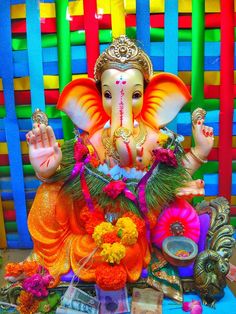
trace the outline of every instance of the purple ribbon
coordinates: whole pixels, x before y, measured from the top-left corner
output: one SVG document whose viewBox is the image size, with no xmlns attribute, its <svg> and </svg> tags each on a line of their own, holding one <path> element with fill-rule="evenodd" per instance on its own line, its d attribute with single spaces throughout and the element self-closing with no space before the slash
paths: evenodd
<svg viewBox="0 0 236 314">
<path fill-rule="evenodd" d="M 76 164 L 74 166 L 69 179 L 67 180 L 69 181 L 75 179 L 78 175 L 80 176 L 81 188 L 83 196 L 90 211 L 91 212 L 95 211 L 94 207 L 90 193 L 86 181 L 84 173 L 84 164 L 88 162 L 88 161 L 85 160 L 85 162 L 76 162 Z"/>
</svg>

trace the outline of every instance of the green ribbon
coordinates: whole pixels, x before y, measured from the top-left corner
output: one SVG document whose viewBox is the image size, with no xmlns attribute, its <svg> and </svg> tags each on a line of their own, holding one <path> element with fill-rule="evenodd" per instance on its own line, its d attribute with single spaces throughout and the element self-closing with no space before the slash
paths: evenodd
<svg viewBox="0 0 236 314">
<path fill-rule="evenodd" d="M 192 3 L 192 69 L 191 92 L 192 96 L 191 105 L 191 112 L 193 112 L 196 108 L 200 107 L 204 107 L 204 30 L 205 4 L 205 0 L 193 0 Z M 199 178 L 203 179 L 203 169 L 201 166 L 198 171 L 197 170 L 193 176 L 194 179 L 199 179 Z M 194 204 L 203 200 L 203 197 L 197 197 L 192 200 Z M 194 140 L 192 137 L 192 143 L 194 147 Z"/>
<path fill-rule="evenodd" d="M 210 161 L 206 164 L 202 165 L 203 172 L 206 174 L 209 174 L 218 173 L 218 161 Z M 8 166 L 0 166 L 0 177 L 10 176 L 10 167 Z M 25 175 L 35 175 L 35 173 L 31 165 L 23 165 L 23 170 Z M 236 172 L 236 161 L 234 161 L 232 166 L 233 168 L 233 172 Z"/>
<path fill-rule="evenodd" d="M 85 33 L 82 29 L 81 31 L 70 32 L 68 37 L 71 45 L 85 45 Z M 58 45 L 57 34 L 46 34 L 42 36 L 42 48 L 51 47 L 55 47 Z M 220 42 L 220 29 L 206 29 L 205 32 L 204 40 L 208 42 Z M 12 39 L 12 46 L 13 50 L 23 50 L 27 49 L 27 42 L 25 37 L 18 37 Z M 158 28 L 151 28 L 150 31 L 151 41 L 154 42 L 160 41 L 164 41 L 164 29 Z M 108 43 L 112 42 L 112 33 L 110 29 L 104 30 L 99 30 L 99 41 L 102 45 L 102 43 Z M 192 35 L 192 30 L 186 29 L 180 29 L 178 32 L 178 40 L 181 41 L 188 41 L 188 42 L 192 41 L 193 33 Z M 127 35 L 131 38 L 136 38 L 136 27 L 128 27 L 126 30 Z M 235 42 L 236 40 L 236 29 L 235 27 L 234 32 Z M 193 12 L 194 16 L 196 12 Z M 64 42 L 64 36 L 62 40 Z"/>
<path fill-rule="evenodd" d="M 31 106 L 27 105 L 19 105 L 21 106 L 16 106 L 16 110 L 17 118 L 31 118 L 32 113 L 31 112 Z M 219 99 L 204 99 L 203 101 L 204 105 L 203 107 L 208 111 L 213 110 L 219 110 Z M 60 118 L 61 116 L 60 112 L 57 110 L 55 106 L 51 105 L 46 105 L 46 113 L 49 119 L 56 118 Z M 0 107 L 0 118 L 4 118 L 6 115 L 5 107 L 1 106 Z M 189 103 L 182 108 L 182 112 L 190 112 L 191 108 L 191 104 Z M 236 98 L 234 101 L 234 107 L 236 110 Z"/>
<path fill-rule="evenodd" d="M 58 57 L 59 79 L 59 87 L 60 93 L 68 83 L 72 80 L 71 57 L 71 49 L 70 45 L 71 41 L 70 34 L 70 26 L 69 21 L 66 16 L 68 9 L 68 0 L 60 1 L 62 0 L 56 0 L 55 4 L 56 6 L 56 14 L 57 36 L 58 40 L 57 41 Z M 65 113 L 61 112 L 63 131 L 65 140 L 68 140 L 74 137 L 73 131 L 74 127 L 73 124 L 69 118 Z"/>
</svg>

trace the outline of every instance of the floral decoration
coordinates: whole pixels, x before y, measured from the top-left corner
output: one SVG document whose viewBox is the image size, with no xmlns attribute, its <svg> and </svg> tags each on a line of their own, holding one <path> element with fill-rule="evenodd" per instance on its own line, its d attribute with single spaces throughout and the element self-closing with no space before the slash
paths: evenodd
<svg viewBox="0 0 236 314">
<path fill-rule="evenodd" d="M 153 150 L 153 155 L 154 153 L 155 158 L 158 162 L 163 163 L 169 166 L 176 168 L 178 165 L 175 153 L 174 152 L 172 149 L 160 148 Z"/>
<path fill-rule="evenodd" d="M 96 281 L 100 288 L 104 290 L 118 290 L 124 287 L 126 283 L 127 279 L 127 275 L 126 271 L 122 265 L 120 264 L 113 264 L 103 263 L 97 267 L 95 275 L 96 275 Z"/>
<path fill-rule="evenodd" d="M 31 314 L 36 313 L 37 310 L 39 306 L 40 300 L 34 298 L 34 296 L 30 293 L 23 290 L 22 290 L 19 297 L 18 297 L 17 301 L 19 305 L 18 304 L 17 310 L 22 314 Z"/>
<path fill-rule="evenodd" d="M 114 290 L 118 289 L 123 288 L 126 282 L 126 278 L 127 276 L 126 271 L 122 265 L 121 261 L 126 255 L 126 247 L 134 244 L 137 242 L 139 234 L 145 234 L 145 222 L 134 214 L 132 213 L 127 213 L 120 217 L 114 225 L 109 222 L 103 222 L 95 227 L 94 232 L 92 236 L 95 242 L 100 249 L 100 255 L 103 259 L 105 263 L 98 267 L 96 271 L 96 281 L 100 288 L 107 290 Z"/>
<path fill-rule="evenodd" d="M 116 242 L 111 244 L 109 243 L 105 243 L 102 245 L 102 249 L 101 256 L 103 257 L 105 261 L 112 264 L 116 263 L 119 264 L 121 259 L 125 257 L 126 250 L 125 246 L 120 243 Z"/>
<path fill-rule="evenodd" d="M 39 267 L 40 267 L 38 263 L 34 261 L 26 261 L 24 262 L 23 263 L 23 270 L 26 276 L 31 276 L 35 274 L 39 271 Z"/>
<path fill-rule="evenodd" d="M 35 274 L 32 276 L 25 279 L 22 284 L 22 288 L 26 291 L 30 293 L 34 296 L 38 298 L 42 298 L 47 296 L 48 295 L 48 291 L 47 288 L 48 288 L 51 281 L 53 281 L 53 277 L 47 273 L 46 275 L 42 274 Z"/>
<path fill-rule="evenodd" d="M 80 162 L 89 154 L 89 150 L 86 145 L 83 144 L 81 140 L 82 139 L 78 139 L 76 143 L 74 145 L 74 158 L 76 162 Z"/>
<path fill-rule="evenodd" d="M 118 242 L 119 243 L 121 239 L 120 238 L 117 233 L 117 231 L 111 231 L 113 232 L 109 232 L 103 235 L 103 243 L 108 243 L 112 244 L 116 242 Z"/>
<path fill-rule="evenodd" d="M 166 134 L 161 132 L 158 134 L 158 137 L 157 144 L 163 147 L 167 142 L 169 138 L 170 137 Z"/>
<path fill-rule="evenodd" d="M 113 199 L 116 199 L 124 190 L 126 186 L 126 183 L 124 181 L 120 180 L 115 180 L 117 181 L 112 181 L 106 185 L 103 189 L 103 190 L 107 195 Z"/>
<path fill-rule="evenodd" d="M 23 271 L 23 265 L 19 263 L 8 263 L 5 268 L 5 277 L 17 277 L 21 275 Z"/>
<path fill-rule="evenodd" d="M 98 246 L 101 246 L 103 243 L 103 235 L 114 230 L 114 226 L 109 222 L 103 222 L 101 223 L 95 227 L 94 232 L 92 236 L 95 242 Z"/>
<path fill-rule="evenodd" d="M 130 217 L 121 217 L 123 218 L 119 218 L 116 224 L 116 228 L 118 228 L 118 236 L 120 233 L 121 237 L 121 243 L 125 245 L 132 245 L 136 243 L 137 241 L 138 235 L 138 231 L 136 225 Z"/>
</svg>

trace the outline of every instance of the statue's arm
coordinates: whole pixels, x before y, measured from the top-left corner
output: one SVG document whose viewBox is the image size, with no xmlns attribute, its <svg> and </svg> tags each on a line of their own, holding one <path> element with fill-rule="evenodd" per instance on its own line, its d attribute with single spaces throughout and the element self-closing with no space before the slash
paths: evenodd
<svg viewBox="0 0 236 314">
<path fill-rule="evenodd" d="M 56 140 L 54 132 L 52 128 L 43 124 L 34 124 L 34 128 L 27 133 L 26 137 L 29 148 L 29 158 L 32 165 L 35 171 L 37 177 L 42 180 L 46 179 L 54 175 L 60 164 L 62 157 L 61 148 L 60 150 L 59 144 Z"/>
</svg>

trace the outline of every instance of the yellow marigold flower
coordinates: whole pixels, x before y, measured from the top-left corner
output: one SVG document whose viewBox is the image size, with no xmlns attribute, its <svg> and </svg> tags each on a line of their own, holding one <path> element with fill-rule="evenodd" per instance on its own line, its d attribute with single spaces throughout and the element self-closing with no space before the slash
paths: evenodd
<svg viewBox="0 0 236 314">
<path fill-rule="evenodd" d="M 160 146 L 163 146 L 167 141 L 169 136 L 166 134 L 159 132 L 157 142 Z"/>
<path fill-rule="evenodd" d="M 98 246 L 101 246 L 103 242 L 103 235 L 114 230 L 114 226 L 111 223 L 107 222 L 103 222 L 101 223 L 95 227 L 94 231 L 92 236 L 95 242 Z"/>
<path fill-rule="evenodd" d="M 116 224 L 116 227 L 118 231 L 118 236 L 120 233 L 121 239 L 121 243 L 125 245 L 132 245 L 136 243 L 137 242 L 138 234 L 137 228 L 135 224 L 131 218 L 127 217 L 122 217 L 124 218 L 119 218 Z"/>
<path fill-rule="evenodd" d="M 114 264 L 115 263 L 119 264 L 121 259 L 125 257 L 126 251 L 126 250 L 125 246 L 117 242 L 116 242 L 112 244 L 108 243 L 104 243 L 102 246 L 102 250 L 101 254 L 106 262 Z"/>
</svg>

